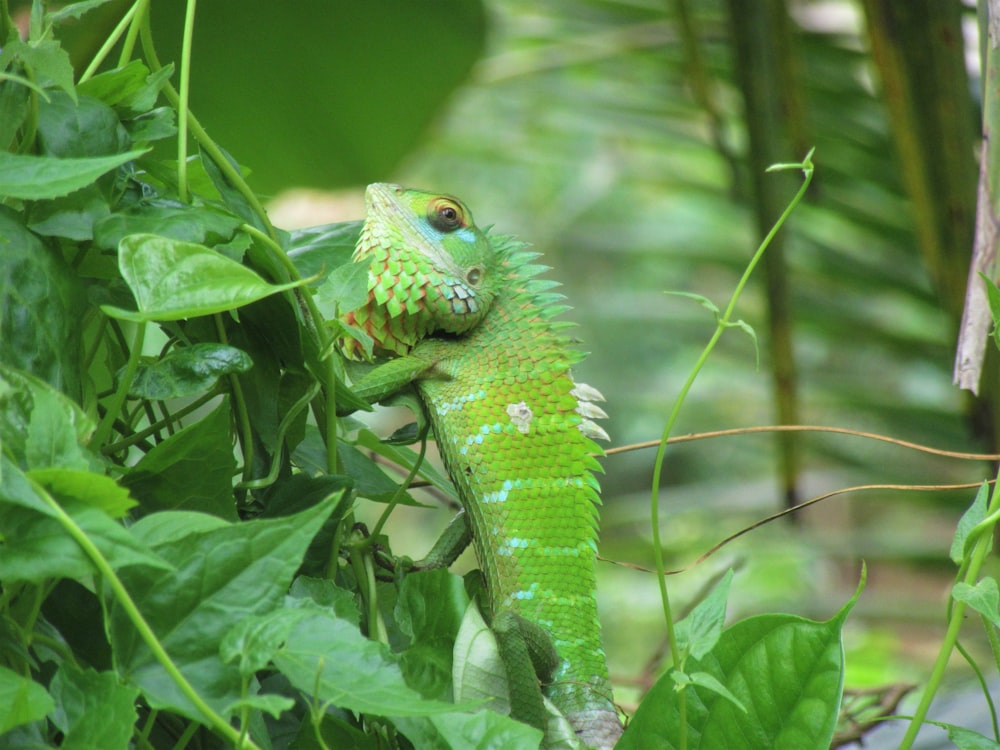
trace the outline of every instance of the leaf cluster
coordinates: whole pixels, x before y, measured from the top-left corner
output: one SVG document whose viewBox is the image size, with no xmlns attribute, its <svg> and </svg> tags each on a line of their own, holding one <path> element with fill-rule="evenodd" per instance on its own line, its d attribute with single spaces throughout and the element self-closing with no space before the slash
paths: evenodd
<svg viewBox="0 0 1000 750">
<path fill-rule="evenodd" d="M 85 0 L 51 12 L 35 0 L 27 40 L 18 38 L 0 3 L 0 571 L 0 744 L 13 747 L 114 748 L 362 748 L 577 747 L 577 740 L 554 718 L 546 735 L 506 717 L 507 677 L 492 633 L 476 608 L 477 579 L 438 570 L 402 574 L 386 537 L 356 524 L 356 503 L 416 504 L 407 486 L 380 468 L 384 460 L 450 494 L 447 479 L 422 463 L 410 429 L 384 441 L 345 414 L 371 407 L 351 390 L 335 341 L 353 335 L 336 318 L 364 298 L 365 268 L 348 262 L 360 228 L 355 222 L 286 233 L 272 226 L 240 165 L 205 132 L 174 89 L 175 66 L 160 64 L 149 29 L 148 2 L 135 2 L 81 76 L 58 40 L 60 26 L 100 7 L 104 0 Z M 834 729 L 843 681 L 842 626 L 856 597 L 827 623 L 767 614 L 724 627 L 729 576 L 677 627 L 679 658 L 637 709 L 619 747 L 711 747 L 743 737 L 741 747 L 824 747 Z M 996 624 L 996 588 L 972 576 L 954 595 Z M 972 547 L 991 518 L 983 501 L 964 532 Z M 199 150 L 188 157 L 185 132 L 191 132 Z M 115 44 L 122 47 L 117 64 L 107 58 Z M 960 543 L 956 560 L 971 555 Z"/>
<path fill-rule="evenodd" d="M 273 228 L 240 169 L 178 102 L 173 66 L 159 64 L 142 2 L 127 15 L 107 46 L 122 42 L 122 59 L 76 75 L 56 35 L 60 25 L 103 4 L 83 1 L 51 13 L 35 2 L 28 39 L 22 41 L 4 16 L 0 79 L 0 549 L 0 745 L 43 747 L 435 747 L 510 746 L 538 745 L 538 732 L 495 713 L 478 714 L 452 700 L 452 644 L 470 603 L 462 579 L 442 570 L 394 578 L 375 563 L 392 559 L 387 540 L 356 530 L 352 507 L 359 500 L 415 502 L 372 458 L 378 452 L 415 467 L 416 452 L 384 444 L 339 413 L 371 408 L 348 390 L 334 343 L 343 333 L 335 316 L 364 293 L 365 278 L 348 262 L 360 227 L 352 223 L 289 233 Z M 165 156 L 183 125 L 196 135 L 199 152 L 178 162 Z"/>
</svg>

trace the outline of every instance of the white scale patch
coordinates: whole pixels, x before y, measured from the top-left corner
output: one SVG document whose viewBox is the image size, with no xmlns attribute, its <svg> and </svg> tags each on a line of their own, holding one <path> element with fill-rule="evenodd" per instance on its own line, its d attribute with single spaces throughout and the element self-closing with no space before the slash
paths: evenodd
<svg viewBox="0 0 1000 750">
<path fill-rule="evenodd" d="M 527 434 L 530 430 L 530 426 L 533 419 L 533 413 L 529 406 L 523 401 L 517 403 L 509 404 L 506 408 L 506 412 L 511 419 L 511 421 L 520 433 Z"/>
</svg>

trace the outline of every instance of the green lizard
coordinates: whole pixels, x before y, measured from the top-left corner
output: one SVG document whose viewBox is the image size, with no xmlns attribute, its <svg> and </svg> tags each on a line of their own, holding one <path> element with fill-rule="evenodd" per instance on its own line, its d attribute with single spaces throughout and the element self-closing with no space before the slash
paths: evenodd
<svg viewBox="0 0 1000 750">
<path fill-rule="evenodd" d="M 595 590 L 598 484 L 592 473 L 601 469 L 593 456 L 603 453 L 592 438 L 608 438 L 593 420 L 606 415 L 592 402 L 603 399 L 594 388 L 573 382 L 569 368 L 585 356 L 571 348 L 566 324 L 553 318 L 567 309 L 550 290 L 558 284 L 534 277 L 545 268 L 531 263 L 537 256 L 511 237 L 487 236 L 476 227 L 467 208 L 457 199 L 377 183 L 367 188 L 367 217 L 353 259 L 369 263 L 369 301 L 343 319 L 374 339 L 376 352 L 395 356 L 395 369 L 413 380 L 431 422 L 439 449 L 462 501 L 485 582 L 493 623 L 509 613 L 548 634 L 559 660 L 544 693 L 565 716 L 585 744 L 602 749 L 612 747 L 622 730 L 615 708 L 599 631 Z M 362 355 L 360 345 L 348 339 L 344 351 L 356 359 Z"/>
</svg>

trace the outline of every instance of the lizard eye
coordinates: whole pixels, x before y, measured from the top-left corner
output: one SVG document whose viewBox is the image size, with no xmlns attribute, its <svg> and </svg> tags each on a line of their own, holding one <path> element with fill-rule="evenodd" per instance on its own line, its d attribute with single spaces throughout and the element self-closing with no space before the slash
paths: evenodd
<svg viewBox="0 0 1000 750">
<path fill-rule="evenodd" d="M 473 266 L 467 271 L 465 279 L 468 284 L 473 287 L 478 287 L 482 279 L 485 270 L 480 266 Z"/>
<path fill-rule="evenodd" d="M 442 232 L 450 232 L 465 225 L 465 217 L 463 208 L 449 199 L 441 198 L 432 202 L 429 208 L 428 219 L 432 226 Z"/>
</svg>

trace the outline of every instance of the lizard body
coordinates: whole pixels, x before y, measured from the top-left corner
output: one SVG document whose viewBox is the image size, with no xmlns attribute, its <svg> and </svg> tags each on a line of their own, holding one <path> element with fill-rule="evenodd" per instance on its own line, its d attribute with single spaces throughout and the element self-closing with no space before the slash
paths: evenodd
<svg viewBox="0 0 1000 750">
<path fill-rule="evenodd" d="M 344 319 L 374 338 L 376 351 L 416 358 L 427 365 L 414 382 L 429 415 L 439 449 L 465 507 L 492 614 L 510 612 L 538 626 L 550 636 L 559 661 L 545 692 L 587 745 L 610 749 L 621 732 L 599 635 L 595 578 L 598 484 L 592 473 L 601 469 L 593 456 L 602 452 L 593 439 L 607 436 L 592 420 L 606 415 L 592 402 L 601 398 L 597 390 L 573 381 L 569 368 L 585 356 L 572 348 L 565 324 L 552 319 L 566 309 L 550 290 L 556 283 L 535 278 L 545 268 L 531 263 L 537 256 L 511 237 L 487 237 L 474 224 L 466 207 L 455 199 L 377 183 L 367 189 L 368 216 L 354 256 L 357 261 L 370 259 L 368 303 Z M 347 353 L 358 357 L 361 348 L 347 343 Z"/>
</svg>

